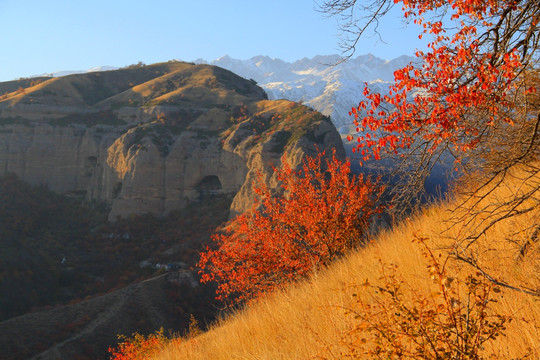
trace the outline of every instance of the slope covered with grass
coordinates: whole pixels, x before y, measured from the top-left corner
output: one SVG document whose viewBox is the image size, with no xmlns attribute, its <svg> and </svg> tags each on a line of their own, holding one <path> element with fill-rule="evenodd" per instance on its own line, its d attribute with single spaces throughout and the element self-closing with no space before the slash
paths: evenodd
<svg viewBox="0 0 540 360">
<path fill-rule="evenodd" d="M 436 255 L 441 254 L 440 262 L 445 264 L 447 273 L 453 278 L 464 280 L 468 274 L 475 273 L 470 266 L 447 257 L 446 247 L 483 219 L 478 218 L 466 228 L 464 220 L 458 210 L 452 212 L 459 200 L 454 199 L 428 208 L 391 229 L 378 234 L 372 244 L 349 255 L 325 271 L 315 274 L 306 281 L 292 286 L 285 292 L 273 294 L 223 319 L 202 335 L 172 341 L 154 359 L 341 359 L 354 352 L 351 348 L 365 346 L 361 332 L 352 329 L 361 325 L 354 312 L 360 313 L 358 301 L 375 307 L 380 300 L 380 295 L 360 285 L 367 282 L 376 285 L 382 283 L 381 264 L 395 264 L 405 304 L 424 294 L 427 299 L 436 299 L 439 289 L 430 276 L 428 259 L 423 255 L 425 248 L 413 240 L 421 238 Z M 523 358 L 532 359 L 540 358 L 540 306 L 538 297 L 499 286 L 491 295 L 489 316 L 496 314 L 511 317 L 502 335 L 486 343 L 480 354 L 486 358 L 511 359 Z M 484 269 L 511 284 L 525 284 L 537 290 L 540 286 L 540 250 L 536 242 L 525 258 L 516 258 L 509 247 L 520 243 L 521 235 L 514 230 L 529 228 L 538 215 L 538 209 L 532 213 L 502 221 L 492 228 L 475 244 Z M 495 202 L 521 190 L 511 183 L 507 182 L 501 185 L 483 201 Z M 467 293 L 462 293 L 465 302 Z M 451 219 L 461 219 L 457 223 Z"/>
</svg>

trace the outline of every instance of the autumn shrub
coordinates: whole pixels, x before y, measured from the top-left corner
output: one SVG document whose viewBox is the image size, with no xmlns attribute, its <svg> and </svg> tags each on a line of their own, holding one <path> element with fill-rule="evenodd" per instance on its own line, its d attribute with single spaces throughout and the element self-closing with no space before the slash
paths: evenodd
<svg viewBox="0 0 540 360">
<path fill-rule="evenodd" d="M 209 247 L 201 254 L 200 263 L 203 282 L 217 281 L 219 299 L 245 300 L 259 297 L 264 293 L 283 287 L 286 283 L 300 279 L 316 269 L 326 266 L 335 259 L 366 240 L 370 219 L 382 209 L 377 199 L 381 189 L 370 179 L 352 175 L 349 162 L 340 162 L 334 153 L 331 159 L 327 159 L 323 164 L 324 152 L 315 157 L 307 157 L 300 170 L 295 170 L 285 162 L 281 169 L 274 168 L 282 194 L 274 195 L 260 176 L 254 190 L 258 198 L 257 208 L 228 222 L 223 231 L 213 236 L 214 247 Z"/>
<path fill-rule="evenodd" d="M 118 343 L 116 348 L 110 347 L 109 350 L 111 360 L 141 360 L 146 359 L 159 352 L 170 341 L 164 334 L 163 327 L 160 330 L 147 336 L 136 333 L 134 333 L 130 338 L 123 335 L 119 335 L 120 342 Z"/>
<path fill-rule="evenodd" d="M 362 359 L 433 359 L 476 360 L 498 357 L 486 353 L 484 345 L 504 334 L 505 326 L 512 317 L 495 313 L 491 306 L 495 301 L 494 294 L 500 290 L 480 273 L 473 273 L 462 279 L 448 275 L 446 259 L 440 254 L 436 255 L 424 244 L 427 239 L 416 238 L 425 248 L 425 255 L 428 261 L 428 272 L 435 285 L 435 291 L 427 295 L 420 290 L 411 288 L 400 276 L 397 266 L 381 262 L 380 278 L 378 282 L 373 284 L 367 281 L 358 288 L 364 295 L 354 294 L 357 299 L 353 307 L 348 312 L 356 318 L 355 325 L 344 339 L 345 349 L 342 354 L 342 358 Z"/>
</svg>

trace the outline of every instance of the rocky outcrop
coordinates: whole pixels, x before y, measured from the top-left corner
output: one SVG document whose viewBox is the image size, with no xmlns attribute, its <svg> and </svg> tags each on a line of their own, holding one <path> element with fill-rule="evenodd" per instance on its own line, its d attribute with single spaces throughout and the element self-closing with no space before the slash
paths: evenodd
<svg viewBox="0 0 540 360">
<path fill-rule="evenodd" d="M 42 184 L 59 193 L 83 197 L 89 201 L 107 202 L 111 208 L 110 219 L 145 213 L 164 215 L 189 203 L 219 193 L 229 194 L 234 198 L 231 209 L 233 214 L 249 209 L 253 203 L 253 181 L 259 172 L 272 185 L 272 165 L 280 166 L 282 160 L 298 166 L 306 154 L 315 153 L 318 149 L 337 148 L 340 155 L 344 153 L 340 137 L 329 119 L 307 107 L 284 100 L 268 101 L 263 90 L 251 82 L 218 67 L 175 62 L 142 67 L 40 80 L 16 91 L 5 93 L 0 99 L 0 176 L 11 172 L 33 184 Z M 0 94 L 4 91 L 0 82 Z"/>
</svg>

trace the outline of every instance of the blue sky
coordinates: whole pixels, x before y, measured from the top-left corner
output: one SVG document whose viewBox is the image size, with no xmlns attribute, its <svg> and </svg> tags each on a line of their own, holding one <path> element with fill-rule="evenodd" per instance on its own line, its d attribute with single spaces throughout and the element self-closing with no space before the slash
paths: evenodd
<svg viewBox="0 0 540 360">
<path fill-rule="evenodd" d="M 316 3 L 312 0 L 273 0 L 269 1 L 249 0 L 154 0 L 150 1 L 134 0 L 95 0 L 91 1 L 75 0 L 0 0 L 0 43 L 2 54 L 0 58 L 0 81 L 64 70 L 80 70 L 104 65 L 121 67 L 142 61 L 147 64 L 175 59 L 190 61 L 199 58 L 213 60 L 226 54 L 244 60 L 259 54 L 291 61 L 307 57 L 340 53 L 337 19 L 328 18 L 316 11 Z M 408 28 L 396 17 L 389 17 L 381 26 L 384 44 L 375 37 L 366 37 L 357 50 L 357 55 L 370 53 L 385 59 L 391 59 L 403 54 L 412 55 L 415 48 L 421 46 L 416 37 L 418 30 L 411 24 Z"/>
</svg>

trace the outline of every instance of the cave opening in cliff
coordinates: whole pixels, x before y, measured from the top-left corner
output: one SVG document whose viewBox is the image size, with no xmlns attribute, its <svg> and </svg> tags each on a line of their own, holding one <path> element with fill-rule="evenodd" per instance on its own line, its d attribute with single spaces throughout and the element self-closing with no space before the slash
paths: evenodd
<svg viewBox="0 0 540 360">
<path fill-rule="evenodd" d="M 217 176 L 213 175 L 210 175 L 205 177 L 199 181 L 195 188 L 199 193 L 199 201 L 217 195 L 222 194 L 222 190 L 223 190 L 221 182 Z"/>
</svg>

